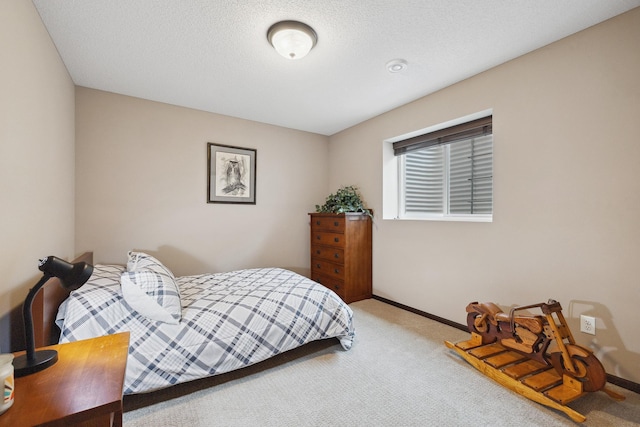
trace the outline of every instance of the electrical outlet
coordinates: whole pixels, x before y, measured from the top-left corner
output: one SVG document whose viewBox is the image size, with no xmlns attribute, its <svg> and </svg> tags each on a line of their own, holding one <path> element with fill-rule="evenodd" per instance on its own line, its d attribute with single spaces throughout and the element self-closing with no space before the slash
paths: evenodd
<svg viewBox="0 0 640 427">
<path fill-rule="evenodd" d="M 595 335 L 596 333 L 596 321 L 595 317 L 583 315 L 581 315 L 580 318 L 580 331 L 588 334 Z"/>
</svg>

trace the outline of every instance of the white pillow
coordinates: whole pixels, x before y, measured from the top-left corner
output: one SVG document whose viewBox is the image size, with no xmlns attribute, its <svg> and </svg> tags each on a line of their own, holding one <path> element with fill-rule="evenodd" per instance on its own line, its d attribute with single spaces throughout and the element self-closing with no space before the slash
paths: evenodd
<svg viewBox="0 0 640 427">
<path fill-rule="evenodd" d="M 128 251 L 127 271 L 131 272 L 146 269 L 151 270 L 157 273 L 166 275 L 172 279 L 175 279 L 175 277 L 169 268 L 165 266 L 158 260 L 154 257 L 146 253 L 133 251 Z"/>
<path fill-rule="evenodd" d="M 160 274 L 150 270 L 144 269 L 131 272 L 123 272 L 121 276 L 121 286 L 124 299 L 132 308 L 142 315 L 152 320 L 173 324 L 178 324 L 181 318 L 181 303 L 179 289 L 174 280 L 165 274 Z"/>
</svg>

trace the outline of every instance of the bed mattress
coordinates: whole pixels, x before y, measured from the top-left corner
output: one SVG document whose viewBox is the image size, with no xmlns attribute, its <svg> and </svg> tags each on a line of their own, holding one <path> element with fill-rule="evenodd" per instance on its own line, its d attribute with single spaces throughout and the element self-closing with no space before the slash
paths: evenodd
<svg viewBox="0 0 640 427">
<path fill-rule="evenodd" d="M 278 268 L 249 269 L 222 273 L 177 277 L 182 309 L 182 318 L 178 324 L 170 324 L 151 320 L 134 311 L 123 298 L 120 283 L 120 276 L 125 270 L 124 266 L 96 265 L 92 276 L 84 286 L 73 292 L 60 308 L 57 323 L 61 330 L 61 343 L 126 331 L 130 332 L 130 344 L 124 392 L 130 394 L 152 391 L 183 382 L 227 372 L 253 364 L 315 340 L 337 338 L 345 350 L 350 349 L 355 335 L 352 310 L 332 291 L 294 272 Z"/>
</svg>

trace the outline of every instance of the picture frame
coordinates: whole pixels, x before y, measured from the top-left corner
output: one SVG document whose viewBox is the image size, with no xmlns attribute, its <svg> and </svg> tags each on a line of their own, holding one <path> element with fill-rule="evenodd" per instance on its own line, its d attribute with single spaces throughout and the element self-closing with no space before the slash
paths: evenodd
<svg viewBox="0 0 640 427">
<path fill-rule="evenodd" d="M 255 204 L 256 204 L 256 166 L 257 150 L 253 149 L 213 143 L 207 143 L 207 203 Z"/>
</svg>

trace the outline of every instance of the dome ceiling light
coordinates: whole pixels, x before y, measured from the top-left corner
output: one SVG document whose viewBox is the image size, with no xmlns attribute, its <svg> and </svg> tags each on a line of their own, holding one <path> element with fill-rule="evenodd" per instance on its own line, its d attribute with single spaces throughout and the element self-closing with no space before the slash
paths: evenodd
<svg viewBox="0 0 640 427">
<path fill-rule="evenodd" d="M 303 23 L 296 21 L 282 21 L 272 25 L 267 32 L 267 39 L 279 54 L 289 59 L 300 59 L 307 55 L 317 42 L 317 36 L 314 30 L 309 26 Z"/>
</svg>

